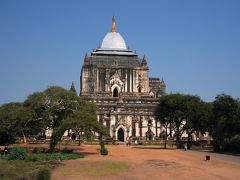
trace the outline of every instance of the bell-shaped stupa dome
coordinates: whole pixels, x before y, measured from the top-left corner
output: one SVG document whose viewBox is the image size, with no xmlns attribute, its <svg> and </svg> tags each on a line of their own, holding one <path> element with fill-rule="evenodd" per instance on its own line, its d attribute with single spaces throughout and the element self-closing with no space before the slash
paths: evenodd
<svg viewBox="0 0 240 180">
<path fill-rule="evenodd" d="M 134 56 L 138 55 L 134 53 L 129 49 L 131 48 L 127 48 L 125 41 L 121 35 L 120 33 L 116 32 L 116 24 L 114 16 L 112 19 L 112 24 L 111 31 L 106 34 L 102 42 L 100 47 L 92 52 L 92 55 L 110 55 L 108 54 L 115 55 L 124 55 Z"/>
<path fill-rule="evenodd" d="M 104 38 L 102 42 L 101 47 L 103 49 L 127 49 L 126 44 L 123 38 L 120 34 L 121 33 L 116 32 L 116 26 L 115 19 L 113 16 L 112 21 L 112 25 L 111 32 L 108 32 Z"/>
</svg>

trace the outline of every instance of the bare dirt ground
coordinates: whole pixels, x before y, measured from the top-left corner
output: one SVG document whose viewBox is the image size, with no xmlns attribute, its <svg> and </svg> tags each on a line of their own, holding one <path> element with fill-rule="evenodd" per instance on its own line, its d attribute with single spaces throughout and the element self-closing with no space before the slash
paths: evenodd
<svg viewBox="0 0 240 180">
<path fill-rule="evenodd" d="M 109 153 L 108 157 L 99 155 L 98 150 L 99 146 L 89 145 L 85 145 L 78 148 L 75 145 L 75 150 L 86 153 L 86 158 L 74 160 L 64 161 L 63 165 L 53 170 L 52 177 L 53 180 L 69 179 L 69 180 L 88 179 L 127 179 L 131 180 L 138 179 L 178 179 L 178 180 L 185 179 L 208 179 L 206 180 L 215 179 L 227 179 L 236 180 L 240 179 L 240 163 L 225 161 L 211 156 L 211 161 L 205 161 L 205 155 L 179 150 L 173 150 L 169 149 L 165 150 L 157 147 L 132 146 L 128 147 L 122 145 L 116 146 L 107 146 Z M 95 175 L 101 172 L 94 172 L 95 176 L 91 176 L 91 174 L 84 174 L 82 170 L 87 171 L 102 162 L 122 162 L 127 164 L 127 168 L 115 174 L 105 174 L 97 176 Z"/>
</svg>

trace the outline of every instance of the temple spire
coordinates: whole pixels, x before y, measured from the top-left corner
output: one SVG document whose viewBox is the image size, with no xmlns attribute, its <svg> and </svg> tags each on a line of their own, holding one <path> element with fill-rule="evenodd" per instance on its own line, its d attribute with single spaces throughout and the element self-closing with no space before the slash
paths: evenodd
<svg viewBox="0 0 240 180">
<path fill-rule="evenodd" d="M 71 91 L 75 93 L 77 93 L 75 87 L 73 80 L 71 86 L 70 91 Z"/>
<path fill-rule="evenodd" d="M 88 55 L 86 51 L 85 55 L 84 60 L 88 58 Z"/>
<path fill-rule="evenodd" d="M 88 55 L 86 51 L 84 59 L 84 65 L 87 65 L 89 63 L 88 59 Z"/>
<path fill-rule="evenodd" d="M 115 17 L 113 15 L 112 19 L 112 23 L 111 32 L 116 32 L 116 26 Z"/>
<path fill-rule="evenodd" d="M 145 55 L 144 54 L 143 59 L 141 63 L 142 66 L 147 66 L 147 59 Z"/>
</svg>

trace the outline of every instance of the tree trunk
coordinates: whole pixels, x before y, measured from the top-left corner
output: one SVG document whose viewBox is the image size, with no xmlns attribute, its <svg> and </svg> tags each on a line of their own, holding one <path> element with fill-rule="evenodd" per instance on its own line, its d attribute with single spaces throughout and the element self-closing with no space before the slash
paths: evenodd
<svg viewBox="0 0 240 180">
<path fill-rule="evenodd" d="M 80 139 L 81 135 L 80 137 L 80 132 L 78 132 L 78 138 L 79 136 L 78 141 L 78 146 L 82 145 L 81 144 L 81 137 Z"/>
<path fill-rule="evenodd" d="M 167 147 L 167 128 L 165 131 L 165 138 L 164 149 L 168 148 Z"/>
<path fill-rule="evenodd" d="M 27 141 L 26 142 L 26 137 L 23 130 L 22 129 L 23 141 L 24 145 Z"/>
<path fill-rule="evenodd" d="M 180 133 L 178 125 L 176 128 L 176 133 L 175 131 L 176 137 L 176 143 L 177 149 L 178 149 L 182 148 L 180 146 Z"/>
<path fill-rule="evenodd" d="M 172 137 L 172 123 L 170 121 L 169 131 L 171 132 L 169 132 L 171 139 Z"/>
<path fill-rule="evenodd" d="M 187 144 L 187 148 L 190 149 L 192 142 L 191 133 L 190 132 L 186 133 L 188 134 Z"/>
<path fill-rule="evenodd" d="M 49 147 L 50 148 L 50 152 L 54 152 L 54 150 L 58 142 L 54 129 L 51 136 Z"/>
<path fill-rule="evenodd" d="M 176 143 L 177 149 L 178 149 L 182 148 L 180 146 L 180 141 L 179 134 L 176 134 Z"/>
</svg>

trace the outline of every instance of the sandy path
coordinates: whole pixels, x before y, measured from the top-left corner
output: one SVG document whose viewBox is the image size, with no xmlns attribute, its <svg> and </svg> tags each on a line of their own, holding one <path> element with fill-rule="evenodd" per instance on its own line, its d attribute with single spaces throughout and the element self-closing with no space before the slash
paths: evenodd
<svg viewBox="0 0 240 180">
<path fill-rule="evenodd" d="M 129 168 L 117 176 L 109 176 L 99 179 L 149 179 L 172 179 L 176 180 L 182 179 L 186 180 L 187 179 L 227 179 L 236 180 L 240 179 L 240 163 L 236 163 L 224 161 L 220 159 L 213 158 L 209 161 L 204 160 L 205 156 L 200 154 L 187 152 L 180 150 L 169 150 L 159 149 L 152 147 L 137 147 L 115 146 L 107 146 L 109 152 L 109 156 L 102 156 L 97 153 L 98 146 L 82 146 L 80 151 L 87 153 L 86 157 L 82 159 L 72 160 L 68 161 L 64 161 L 64 167 L 66 167 L 70 170 L 75 168 L 75 172 L 79 168 L 86 166 L 90 167 L 99 162 L 107 161 L 118 162 L 125 162 L 128 164 Z M 52 178 L 54 180 L 69 179 L 73 180 L 82 179 L 97 179 L 92 177 L 84 177 L 80 174 L 74 173 L 71 175 L 64 176 L 59 169 L 63 167 L 58 167 L 53 171 Z"/>
</svg>

